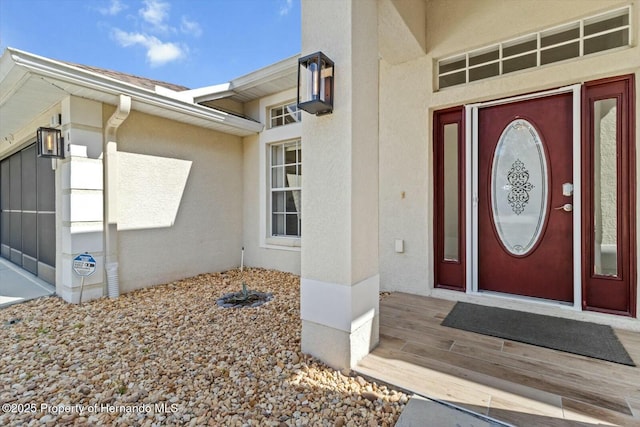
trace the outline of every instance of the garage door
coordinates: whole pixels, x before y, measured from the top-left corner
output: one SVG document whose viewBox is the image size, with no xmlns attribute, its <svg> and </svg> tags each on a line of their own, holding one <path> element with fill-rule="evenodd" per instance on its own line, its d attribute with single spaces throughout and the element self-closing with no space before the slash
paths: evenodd
<svg viewBox="0 0 640 427">
<path fill-rule="evenodd" d="M 0 255 L 44 280 L 53 284 L 55 280 L 55 176 L 51 166 L 51 160 L 37 157 L 35 143 L 19 152 L 0 161 Z"/>
</svg>

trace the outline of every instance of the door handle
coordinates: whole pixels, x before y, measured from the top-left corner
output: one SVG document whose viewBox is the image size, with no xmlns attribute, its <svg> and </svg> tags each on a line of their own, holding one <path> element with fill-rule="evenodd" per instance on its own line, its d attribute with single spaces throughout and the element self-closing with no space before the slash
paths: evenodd
<svg viewBox="0 0 640 427">
<path fill-rule="evenodd" d="M 573 209 L 573 205 L 568 203 L 558 207 L 553 208 L 556 210 L 563 210 L 566 212 L 571 212 Z"/>
</svg>

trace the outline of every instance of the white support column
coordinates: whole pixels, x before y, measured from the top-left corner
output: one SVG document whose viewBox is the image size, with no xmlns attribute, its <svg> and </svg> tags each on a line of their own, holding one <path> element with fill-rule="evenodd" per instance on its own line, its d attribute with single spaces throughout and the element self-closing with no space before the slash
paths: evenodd
<svg viewBox="0 0 640 427">
<path fill-rule="evenodd" d="M 303 163 L 304 167 L 301 302 L 302 332 L 302 350 L 321 359 L 335 368 L 351 368 L 378 343 L 378 295 L 379 291 L 378 240 L 378 61 L 377 1 L 329 0 L 322 1 L 302 0 L 302 55 L 322 51 L 335 62 L 334 110 L 332 114 L 317 117 L 306 114 L 302 122 Z"/>
<path fill-rule="evenodd" d="M 57 217 L 60 238 L 58 246 L 61 256 L 57 256 L 56 275 L 56 293 L 68 302 L 79 303 L 81 278 L 72 272 L 72 259 L 80 253 L 87 252 L 92 253 L 100 268 L 104 264 L 103 241 L 103 197 L 102 124 L 102 104 L 97 102 L 75 97 L 69 97 L 62 101 L 62 126 L 66 153 L 66 157 L 61 164 L 61 192 L 60 205 L 55 209 L 60 213 Z M 99 267 L 93 275 L 86 277 L 82 294 L 83 301 L 103 296 L 104 273 Z"/>
</svg>

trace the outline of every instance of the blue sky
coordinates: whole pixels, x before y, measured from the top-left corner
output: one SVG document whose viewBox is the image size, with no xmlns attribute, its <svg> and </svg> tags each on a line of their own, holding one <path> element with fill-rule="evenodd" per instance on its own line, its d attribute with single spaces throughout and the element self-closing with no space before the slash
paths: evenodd
<svg viewBox="0 0 640 427">
<path fill-rule="evenodd" d="M 105 68 L 182 85 L 193 88 L 222 83 L 296 54 L 300 52 L 300 0 L 0 0 L 0 49 L 12 47 L 50 58 Z"/>
</svg>

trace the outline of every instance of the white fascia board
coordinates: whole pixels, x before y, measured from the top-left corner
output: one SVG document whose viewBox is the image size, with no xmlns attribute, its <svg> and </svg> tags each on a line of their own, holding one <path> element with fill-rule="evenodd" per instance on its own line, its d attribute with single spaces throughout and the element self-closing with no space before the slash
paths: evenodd
<svg viewBox="0 0 640 427">
<path fill-rule="evenodd" d="M 232 80 L 229 82 L 180 92 L 166 91 L 173 92 L 175 96 L 168 94 L 177 99 L 190 99 L 197 104 L 210 101 L 227 98 L 246 90 L 285 76 L 297 70 L 298 59 L 300 55 L 295 55 L 286 59 Z"/>
<path fill-rule="evenodd" d="M 221 99 L 233 95 L 233 91 L 230 90 L 230 83 L 225 83 L 216 85 L 193 89 L 181 92 L 178 92 L 182 95 L 191 97 L 194 103 L 199 103 L 217 99 Z"/>
<path fill-rule="evenodd" d="M 200 103 L 222 99 L 230 97 L 236 94 L 236 92 L 232 90 L 224 90 L 226 91 L 213 92 L 195 97 L 193 99 L 195 103 Z"/>
<path fill-rule="evenodd" d="M 194 94 L 194 102 L 199 103 L 226 98 L 238 94 L 242 94 L 243 91 L 259 86 L 263 84 L 267 84 L 274 80 L 287 76 L 293 72 L 297 72 L 297 67 L 299 55 L 295 55 L 291 57 L 250 73 L 232 80 L 228 83 L 193 90 Z"/>
<path fill-rule="evenodd" d="M 231 82 L 231 88 L 236 91 L 241 91 L 242 89 L 254 87 L 297 71 L 299 54 L 293 56 L 258 70 L 232 80 Z"/>
<path fill-rule="evenodd" d="M 12 60 L 17 65 L 35 73 L 65 81 L 99 91 L 117 95 L 124 94 L 130 96 L 137 101 L 172 111 L 210 120 L 232 127 L 255 133 L 260 132 L 263 128 L 262 124 L 207 107 L 179 100 L 124 82 L 96 73 L 78 68 L 19 50 L 8 48 L 11 53 Z"/>
<path fill-rule="evenodd" d="M 0 84 L 3 86 L 0 92 L 0 107 L 4 105 L 25 83 L 28 80 L 29 76 L 28 72 L 24 70 L 17 70 L 13 61 L 9 64 L 5 63 L 3 55 L 0 65 Z"/>
<path fill-rule="evenodd" d="M 8 48 L 0 58 L 0 82 L 4 80 L 11 70 L 15 67 L 15 63 L 12 59 L 12 56 Z"/>
</svg>

